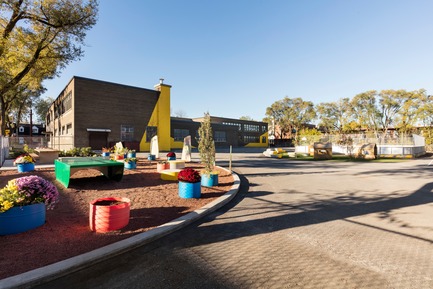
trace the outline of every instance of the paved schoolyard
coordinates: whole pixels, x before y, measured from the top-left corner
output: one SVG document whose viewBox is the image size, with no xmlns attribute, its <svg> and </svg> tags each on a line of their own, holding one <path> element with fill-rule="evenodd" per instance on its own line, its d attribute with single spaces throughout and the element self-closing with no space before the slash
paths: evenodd
<svg viewBox="0 0 433 289">
<path fill-rule="evenodd" d="M 433 170 L 433 166 L 427 166 L 431 159 L 421 159 L 392 163 L 344 162 L 315 162 L 265 158 L 257 153 L 240 153 L 233 156 L 233 169 L 241 175 L 242 185 L 238 197 L 228 205 L 199 222 L 155 242 L 108 261 L 44 285 L 39 288 L 261 288 L 433 288 Z M 219 165 L 228 166 L 228 153 L 219 153 L 217 157 Z"/>
</svg>

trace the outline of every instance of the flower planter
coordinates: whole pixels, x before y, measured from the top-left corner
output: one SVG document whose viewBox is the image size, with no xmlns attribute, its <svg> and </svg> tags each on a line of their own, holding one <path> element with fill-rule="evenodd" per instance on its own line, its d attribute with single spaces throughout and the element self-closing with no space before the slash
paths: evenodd
<svg viewBox="0 0 433 289">
<path fill-rule="evenodd" d="M 33 163 L 25 163 L 21 164 L 17 164 L 17 168 L 19 173 L 27 172 L 32 171 L 36 170 L 35 169 L 35 164 Z"/>
<path fill-rule="evenodd" d="M 162 172 L 160 171 L 168 169 L 170 168 L 170 164 L 168 163 L 158 163 L 157 166 L 157 172 Z"/>
<path fill-rule="evenodd" d="M 121 155 L 115 155 L 114 158 L 116 160 L 123 160 L 124 159 L 124 155 L 123 154 Z"/>
<path fill-rule="evenodd" d="M 184 198 L 200 198 L 201 196 L 201 182 L 191 183 L 179 181 L 178 187 L 178 191 L 179 197 Z"/>
<path fill-rule="evenodd" d="M 152 154 L 149 154 L 148 156 L 148 160 L 153 161 L 156 159 L 156 156 Z"/>
<path fill-rule="evenodd" d="M 46 208 L 44 203 L 38 203 L 34 204 L 20 207 L 15 207 L 11 208 L 5 212 L 0 213 L 0 235 L 6 235 L 15 234 L 27 231 L 38 227 L 45 224 L 46 214 Z"/>
<path fill-rule="evenodd" d="M 167 157 L 167 158 L 169 161 L 173 161 L 176 160 L 176 156 L 169 156 L 171 157 Z"/>
<path fill-rule="evenodd" d="M 218 184 L 218 174 L 212 173 L 210 174 L 202 174 L 201 177 L 201 185 L 205 187 L 210 187 L 219 185 Z"/>
<path fill-rule="evenodd" d="M 136 162 L 125 162 L 124 164 L 124 168 L 127 169 L 136 169 Z"/>
<path fill-rule="evenodd" d="M 109 157 L 110 156 L 110 152 L 102 152 L 102 157 Z"/>
<path fill-rule="evenodd" d="M 136 152 L 130 152 L 128 153 L 127 154 L 127 158 L 136 158 Z"/>
<path fill-rule="evenodd" d="M 126 198 L 108 197 L 110 198 L 102 198 L 94 200 L 90 202 L 89 223 L 90 229 L 93 231 L 102 233 L 111 231 L 118 230 L 124 227 L 129 223 L 130 213 L 130 200 Z"/>
</svg>

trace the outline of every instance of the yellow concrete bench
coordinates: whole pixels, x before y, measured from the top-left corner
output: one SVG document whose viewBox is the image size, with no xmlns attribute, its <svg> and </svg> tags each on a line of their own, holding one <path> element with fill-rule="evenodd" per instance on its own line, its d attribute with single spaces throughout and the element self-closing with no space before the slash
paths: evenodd
<svg viewBox="0 0 433 289">
<path fill-rule="evenodd" d="M 160 173 L 160 174 L 162 180 L 177 181 L 178 179 L 178 175 L 180 171 L 180 169 L 169 169 L 165 170 L 162 170 Z"/>
</svg>

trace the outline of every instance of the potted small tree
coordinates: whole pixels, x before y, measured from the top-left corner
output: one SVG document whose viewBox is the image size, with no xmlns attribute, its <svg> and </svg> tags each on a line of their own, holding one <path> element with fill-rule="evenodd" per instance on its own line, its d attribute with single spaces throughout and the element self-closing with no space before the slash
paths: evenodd
<svg viewBox="0 0 433 289">
<path fill-rule="evenodd" d="M 213 137 L 213 133 L 211 125 L 211 121 L 209 113 L 205 113 L 203 121 L 200 126 L 198 131 L 199 135 L 198 144 L 198 148 L 201 161 L 205 168 L 202 171 L 201 185 L 204 186 L 209 187 L 218 185 L 218 173 L 214 170 L 215 158 L 215 146 Z"/>
</svg>

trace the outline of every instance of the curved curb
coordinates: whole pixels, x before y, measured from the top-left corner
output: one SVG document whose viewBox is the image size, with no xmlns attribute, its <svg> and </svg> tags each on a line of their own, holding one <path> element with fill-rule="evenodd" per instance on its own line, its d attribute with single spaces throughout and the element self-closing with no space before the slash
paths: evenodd
<svg viewBox="0 0 433 289">
<path fill-rule="evenodd" d="M 226 194 L 211 202 L 203 207 L 167 223 L 150 230 L 120 241 L 74 257 L 17 275 L 0 280 L 0 289 L 15 288 L 28 288 L 45 283 L 63 276 L 108 259 L 112 257 L 134 249 L 151 242 L 178 230 L 217 210 L 226 204 L 235 197 L 239 190 L 240 184 L 240 179 L 238 175 L 232 172 L 234 183 L 230 190 Z M 229 172 L 229 170 L 221 168 Z"/>
</svg>

